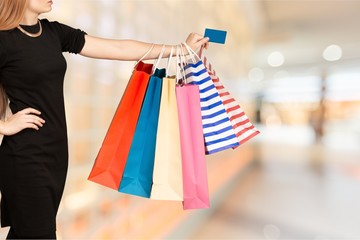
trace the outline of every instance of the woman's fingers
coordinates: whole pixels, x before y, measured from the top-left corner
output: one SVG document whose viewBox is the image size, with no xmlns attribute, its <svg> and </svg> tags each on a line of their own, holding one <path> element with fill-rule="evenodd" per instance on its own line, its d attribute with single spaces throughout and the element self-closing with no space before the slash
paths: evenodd
<svg viewBox="0 0 360 240">
<path fill-rule="evenodd" d="M 45 123 L 45 120 L 35 115 L 26 115 L 27 117 L 27 119 L 34 121 L 40 122 L 41 123 Z"/>
<path fill-rule="evenodd" d="M 41 127 L 43 126 L 44 120 L 40 118 L 33 115 L 27 115 L 29 116 L 25 119 L 27 123 L 33 123 Z"/>
<path fill-rule="evenodd" d="M 204 48 L 207 49 L 208 49 L 209 45 L 209 42 L 207 42 L 206 44 L 205 42 Z"/>
<path fill-rule="evenodd" d="M 38 116 L 39 114 L 40 116 L 41 112 L 33 108 L 27 108 L 20 111 L 14 115 L 9 119 L 9 124 L 14 126 L 14 130 L 13 133 L 14 132 L 18 132 L 24 129 L 29 128 L 37 130 L 44 126 L 45 120 Z M 15 130 L 15 129 L 19 129 L 17 130 Z"/>
<path fill-rule="evenodd" d="M 42 127 L 45 122 L 46 121 L 38 116 L 36 116 L 41 114 L 41 112 L 33 108 L 27 108 L 17 113 L 20 115 L 24 115 L 26 120 L 36 124 Z"/>
<path fill-rule="evenodd" d="M 205 37 L 199 34 L 195 33 L 191 33 L 186 40 L 186 42 L 195 52 L 199 47 L 203 46 L 208 43 L 209 39 L 208 37 Z"/>
<path fill-rule="evenodd" d="M 203 45 L 207 43 L 208 43 L 209 39 L 208 37 L 202 37 L 202 38 L 198 40 L 198 44 Z"/>
<path fill-rule="evenodd" d="M 27 123 L 24 128 L 31 128 L 37 130 L 41 129 L 35 124 L 31 123 Z"/>
<path fill-rule="evenodd" d="M 33 108 L 27 108 L 25 109 L 21 110 L 23 111 L 19 111 L 24 114 L 33 114 L 40 115 L 41 113 L 41 112 Z"/>
</svg>

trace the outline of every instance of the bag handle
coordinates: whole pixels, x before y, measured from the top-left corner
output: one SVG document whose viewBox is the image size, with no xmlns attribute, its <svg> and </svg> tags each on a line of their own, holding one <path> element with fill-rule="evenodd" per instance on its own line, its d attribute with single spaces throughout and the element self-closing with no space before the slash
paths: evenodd
<svg viewBox="0 0 360 240">
<path fill-rule="evenodd" d="M 181 54 L 184 60 L 184 65 L 187 64 L 187 60 L 184 50 L 182 42 L 180 45 L 181 50 Z M 196 61 L 194 57 L 192 56 L 190 52 L 189 51 L 189 55 L 192 61 L 192 63 L 196 63 Z"/>
<path fill-rule="evenodd" d="M 145 57 L 153 50 L 154 46 L 154 44 L 152 44 L 149 50 L 136 62 L 134 66 L 135 66 L 140 62 L 143 60 L 144 60 Z"/>
<path fill-rule="evenodd" d="M 153 66 L 152 71 L 152 73 L 154 73 L 159 64 L 159 63 L 162 58 L 165 51 L 165 45 L 166 44 L 162 45 L 162 48 L 158 58 Z"/>
<path fill-rule="evenodd" d="M 186 84 L 185 72 L 183 66 L 183 61 L 181 53 L 181 44 L 180 44 L 176 46 L 176 78 L 177 84 L 182 86 L 182 85 Z M 178 74 L 180 74 L 179 81 L 178 80 Z M 183 82 L 178 82 L 181 80 Z"/>
<path fill-rule="evenodd" d="M 170 54 L 168 60 L 168 62 L 166 66 L 166 72 L 168 72 L 170 68 L 171 61 L 174 53 L 174 48 L 175 47 L 171 46 Z"/>
<path fill-rule="evenodd" d="M 182 46 L 183 44 L 186 48 L 188 52 L 190 57 L 192 58 L 194 64 L 195 63 L 197 62 L 195 61 L 200 61 L 201 59 L 195 51 L 187 45 L 185 41 L 184 43 L 183 41 Z"/>
<path fill-rule="evenodd" d="M 169 77 L 170 67 L 171 62 L 173 55 L 174 48 L 172 45 L 171 48 L 170 55 L 169 56 L 167 65 L 166 69 L 166 73 Z"/>
</svg>

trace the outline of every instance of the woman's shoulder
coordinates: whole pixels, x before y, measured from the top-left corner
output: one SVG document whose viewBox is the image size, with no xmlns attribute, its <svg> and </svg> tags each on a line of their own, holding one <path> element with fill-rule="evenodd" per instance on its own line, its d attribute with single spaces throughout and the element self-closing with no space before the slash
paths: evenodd
<svg viewBox="0 0 360 240">
<path fill-rule="evenodd" d="M 59 34 L 59 33 L 62 34 L 67 28 L 71 28 L 69 26 L 65 24 L 58 21 L 50 20 L 49 20 L 45 18 L 40 20 L 43 27 L 50 29 L 50 31 L 53 31 Z"/>
<path fill-rule="evenodd" d="M 14 31 L 14 29 L 9 29 L 11 30 L 0 30 L 0 45 L 4 46 L 5 45 L 11 44 L 12 43 L 11 38 L 12 34 Z"/>
<path fill-rule="evenodd" d="M 40 19 L 40 21 L 43 27 L 44 26 L 54 27 L 54 26 L 59 24 L 59 22 L 50 20 L 46 18 L 42 18 L 44 19 Z"/>
<path fill-rule="evenodd" d="M 3 36 L 4 37 L 9 34 L 13 32 L 14 30 L 15 29 L 10 29 L 8 30 L 0 30 L 0 40 Z"/>
<path fill-rule="evenodd" d="M 46 19 L 41 19 L 41 24 L 44 29 L 46 29 L 51 32 L 57 35 L 62 35 L 63 30 L 63 26 L 65 26 L 65 25 L 57 21 L 51 20 L 49 20 L 45 18 Z"/>
<path fill-rule="evenodd" d="M 44 19 L 40 19 L 41 24 L 44 26 L 44 25 L 46 26 L 47 25 L 53 27 L 59 27 L 66 24 L 63 23 L 55 20 L 50 20 L 46 18 L 42 18 Z"/>
</svg>

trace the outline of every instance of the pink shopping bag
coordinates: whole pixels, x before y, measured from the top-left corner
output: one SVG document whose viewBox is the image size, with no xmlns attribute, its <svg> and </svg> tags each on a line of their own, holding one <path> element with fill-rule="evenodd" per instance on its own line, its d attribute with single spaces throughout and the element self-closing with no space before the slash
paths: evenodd
<svg viewBox="0 0 360 240">
<path fill-rule="evenodd" d="M 186 85 L 176 87 L 176 92 L 178 112 L 179 120 L 180 138 L 182 162 L 183 182 L 183 192 L 184 198 L 183 205 L 184 209 L 200 209 L 209 208 L 209 197 L 205 151 L 202 127 L 202 121 L 200 103 L 199 87 L 196 85 L 184 84 Z"/>
</svg>

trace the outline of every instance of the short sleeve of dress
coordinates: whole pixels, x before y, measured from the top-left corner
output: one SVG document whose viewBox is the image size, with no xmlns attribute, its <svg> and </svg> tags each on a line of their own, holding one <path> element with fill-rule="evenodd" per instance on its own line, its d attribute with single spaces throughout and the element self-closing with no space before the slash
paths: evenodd
<svg viewBox="0 0 360 240">
<path fill-rule="evenodd" d="M 80 53 L 85 43 L 85 37 L 86 33 L 83 31 L 79 29 L 75 29 L 71 27 L 61 23 L 55 21 L 51 23 L 59 36 L 63 52 L 68 52 L 76 54 Z"/>
</svg>

